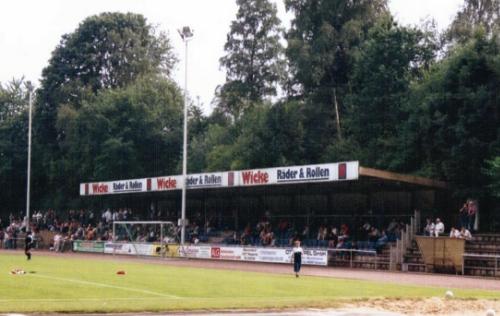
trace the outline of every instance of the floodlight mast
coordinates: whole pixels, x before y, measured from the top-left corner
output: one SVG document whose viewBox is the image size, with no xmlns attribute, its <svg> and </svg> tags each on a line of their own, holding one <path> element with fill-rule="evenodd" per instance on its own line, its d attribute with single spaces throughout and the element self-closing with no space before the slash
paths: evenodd
<svg viewBox="0 0 500 316">
<path fill-rule="evenodd" d="M 31 172 L 31 158 L 32 136 L 32 109 L 33 87 L 29 81 L 28 81 L 27 85 L 29 97 L 29 108 L 28 131 L 28 146 L 27 151 L 28 149 L 27 166 L 27 179 L 26 202 L 26 214 L 25 229 L 27 233 L 30 229 L 30 194 Z"/>
<path fill-rule="evenodd" d="M 188 97 L 188 92 L 187 88 L 188 84 L 188 42 L 194 35 L 192 31 L 189 26 L 184 26 L 182 30 L 178 30 L 181 37 L 185 44 L 185 73 L 184 96 L 184 106 L 183 129 L 183 155 L 182 174 L 183 184 L 182 189 L 181 212 L 181 219 L 180 223 L 181 227 L 181 245 L 185 244 L 186 213 L 186 199 L 187 175 L 187 134 L 188 132 L 187 127 L 188 113 L 187 109 Z"/>
</svg>

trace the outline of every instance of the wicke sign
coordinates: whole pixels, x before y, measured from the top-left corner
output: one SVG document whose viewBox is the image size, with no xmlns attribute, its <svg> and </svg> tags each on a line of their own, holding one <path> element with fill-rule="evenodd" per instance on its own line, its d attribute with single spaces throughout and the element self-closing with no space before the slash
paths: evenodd
<svg viewBox="0 0 500 316">
<path fill-rule="evenodd" d="M 221 172 L 195 174 L 187 175 L 186 180 L 186 189 L 217 188 L 286 184 L 357 180 L 359 177 L 359 161 L 283 167 Z M 96 195 L 161 191 L 176 190 L 182 189 L 184 183 L 181 175 L 159 177 L 127 180 L 121 180 L 105 182 L 87 183 L 80 184 L 80 195 Z"/>
</svg>

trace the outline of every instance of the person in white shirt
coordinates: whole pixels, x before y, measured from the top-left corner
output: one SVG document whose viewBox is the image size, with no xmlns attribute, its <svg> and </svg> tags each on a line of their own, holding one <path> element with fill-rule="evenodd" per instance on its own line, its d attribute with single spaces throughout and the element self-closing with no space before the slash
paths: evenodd
<svg viewBox="0 0 500 316">
<path fill-rule="evenodd" d="M 460 233 L 460 238 L 462 238 L 466 240 L 472 240 L 472 236 L 469 230 L 464 227 L 462 227 Z"/>
<path fill-rule="evenodd" d="M 54 251 L 59 252 L 61 251 L 62 237 L 58 232 L 54 237 Z"/>
<path fill-rule="evenodd" d="M 449 237 L 452 238 L 461 238 L 461 235 L 459 230 L 453 227 L 452 227 L 450 231 L 450 233 Z"/>
<path fill-rule="evenodd" d="M 444 233 L 445 228 L 444 223 L 441 222 L 440 218 L 436 218 L 435 231 L 435 237 L 439 237 L 439 235 Z"/>
<path fill-rule="evenodd" d="M 300 242 L 298 239 L 294 244 L 292 251 L 291 261 L 294 263 L 294 271 L 297 278 L 299 277 L 299 273 L 301 268 L 302 255 L 304 254 L 302 247 L 300 246 Z"/>
<path fill-rule="evenodd" d="M 424 235 L 427 236 L 434 236 L 435 224 L 430 220 L 432 219 L 428 218 L 426 220 L 426 225 L 424 229 Z"/>
</svg>

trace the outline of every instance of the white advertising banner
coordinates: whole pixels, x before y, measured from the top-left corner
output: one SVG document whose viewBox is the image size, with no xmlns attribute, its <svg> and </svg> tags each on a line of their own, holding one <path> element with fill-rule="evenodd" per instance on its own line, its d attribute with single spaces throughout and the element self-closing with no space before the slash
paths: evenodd
<svg viewBox="0 0 500 316">
<path fill-rule="evenodd" d="M 158 177 L 147 179 L 146 178 L 146 182 L 150 185 L 147 186 L 149 192 L 150 191 L 166 191 L 173 190 L 182 189 L 183 184 L 182 183 L 182 176 L 166 176 L 164 177 Z"/>
<path fill-rule="evenodd" d="M 211 257 L 211 247 L 209 246 L 205 246 L 189 245 L 187 246 L 181 246 L 179 249 L 179 255 L 182 257 L 193 258 L 210 259 Z"/>
<path fill-rule="evenodd" d="M 359 162 L 353 162 L 335 163 L 325 164 L 309 165 L 260 169 L 246 170 L 237 172 L 237 182 L 239 186 L 245 186 L 298 183 L 311 182 L 340 181 L 349 180 L 356 180 L 359 176 Z"/>
<path fill-rule="evenodd" d="M 202 246 L 194 245 L 189 246 L 181 247 L 180 254 L 181 257 L 196 258 L 222 260 L 251 261 L 256 262 L 279 263 L 291 263 L 292 248 L 274 248 L 252 247 Z M 312 249 L 304 249 L 304 255 L 301 262 L 306 265 L 317 265 L 326 266 L 328 257 L 326 250 Z"/>
<path fill-rule="evenodd" d="M 274 185 L 281 184 L 306 183 L 357 180 L 359 177 L 359 161 L 348 162 L 296 166 L 221 172 L 193 174 L 187 176 L 187 189 L 217 188 L 224 188 L 242 186 Z M 183 179 L 181 175 L 168 176 L 128 180 L 121 180 L 105 182 L 85 183 L 80 184 L 80 195 L 97 195 L 165 191 L 182 189 L 183 185 Z"/>
<path fill-rule="evenodd" d="M 188 189 L 207 188 L 228 187 L 228 176 L 229 172 L 217 172 L 215 173 L 205 173 L 188 175 L 186 180 Z"/>
<path fill-rule="evenodd" d="M 80 195 L 94 195 L 117 194 L 130 193 L 147 192 L 147 183 L 146 179 L 133 179 L 131 180 L 123 180 L 104 182 L 90 183 L 80 184 Z"/>
<path fill-rule="evenodd" d="M 111 254 L 134 255 L 152 256 L 154 248 L 153 250 L 154 245 L 152 244 L 131 243 L 127 243 L 107 242 L 104 246 L 104 253 Z"/>
</svg>

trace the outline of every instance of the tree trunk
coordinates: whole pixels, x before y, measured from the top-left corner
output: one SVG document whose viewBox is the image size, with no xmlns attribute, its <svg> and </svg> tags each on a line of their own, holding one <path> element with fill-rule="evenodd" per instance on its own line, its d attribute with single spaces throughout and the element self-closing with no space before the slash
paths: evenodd
<svg viewBox="0 0 500 316">
<path fill-rule="evenodd" d="M 338 104 L 336 94 L 336 88 L 334 88 L 333 91 L 333 98 L 335 110 L 336 118 L 336 122 L 337 136 L 339 141 L 342 141 L 342 136 L 340 124 L 340 120 Z"/>
</svg>

